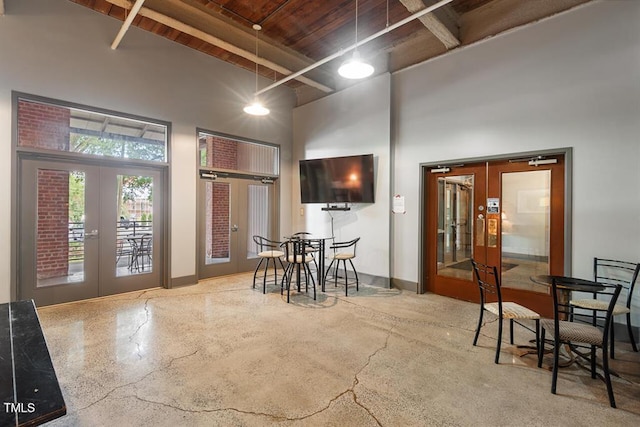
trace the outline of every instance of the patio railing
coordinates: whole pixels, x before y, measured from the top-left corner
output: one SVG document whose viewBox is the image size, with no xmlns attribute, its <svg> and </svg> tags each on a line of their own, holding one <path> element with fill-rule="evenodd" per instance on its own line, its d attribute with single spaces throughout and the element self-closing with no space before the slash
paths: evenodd
<svg viewBox="0 0 640 427">
<path fill-rule="evenodd" d="M 121 220 L 116 223 L 116 250 L 124 252 L 132 250 L 126 236 L 144 233 L 148 233 L 152 231 L 152 221 L 132 220 Z M 84 222 L 68 222 L 68 242 L 69 246 L 68 259 L 70 263 L 84 260 L 84 239 L 85 227 Z"/>
</svg>

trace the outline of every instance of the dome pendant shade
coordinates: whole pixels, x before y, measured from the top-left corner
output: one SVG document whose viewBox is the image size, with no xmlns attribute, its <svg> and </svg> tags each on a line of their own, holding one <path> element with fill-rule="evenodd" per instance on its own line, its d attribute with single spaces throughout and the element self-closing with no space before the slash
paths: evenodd
<svg viewBox="0 0 640 427">
<path fill-rule="evenodd" d="M 355 50 L 352 57 L 348 59 L 339 67 L 338 72 L 342 77 L 349 79 L 362 79 L 368 77 L 373 74 L 374 70 L 373 66 L 365 62 L 363 62 L 358 51 Z"/>
<path fill-rule="evenodd" d="M 262 105 L 263 104 L 256 99 L 250 104 L 249 104 L 243 108 L 243 111 L 248 114 L 256 116 L 262 116 L 270 114 L 270 110 Z"/>
</svg>

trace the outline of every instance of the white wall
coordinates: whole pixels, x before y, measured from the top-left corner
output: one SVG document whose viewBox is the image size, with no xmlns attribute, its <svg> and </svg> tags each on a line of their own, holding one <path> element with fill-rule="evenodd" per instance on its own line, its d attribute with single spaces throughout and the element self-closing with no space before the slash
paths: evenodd
<svg viewBox="0 0 640 427">
<path fill-rule="evenodd" d="M 290 207 L 291 111 L 294 101 L 293 92 L 284 86 L 267 93 L 264 98 L 273 112 L 266 118 L 248 117 L 241 108 L 252 96 L 255 83 L 253 74 L 132 26 L 117 51 L 111 51 L 110 45 L 123 23 L 66 0 L 5 0 L 6 15 L 0 18 L 0 218 L 5 218 L 0 223 L 0 303 L 10 299 L 10 195 L 12 170 L 11 95 L 13 90 L 172 122 L 171 147 L 171 278 L 188 277 L 196 274 L 196 127 L 282 145 L 282 159 L 281 206 L 286 206 L 283 227 L 288 227 Z"/>
<path fill-rule="evenodd" d="M 331 216 L 333 216 L 336 241 L 345 241 L 361 236 L 354 263 L 358 272 L 389 279 L 389 261 L 390 163 L 390 75 L 384 74 L 309 104 L 294 109 L 293 120 L 294 125 L 293 132 L 294 146 L 292 199 L 293 231 L 309 231 L 315 234 L 331 236 Z M 322 204 L 300 204 L 298 165 L 299 159 L 307 159 L 364 154 L 374 154 L 375 180 L 375 204 L 353 204 L 350 211 L 334 211 L 330 213 L 321 210 Z"/>
<path fill-rule="evenodd" d="M 393 192 L 407 195 L 407 215 L 394 217 L 393 276 L 412 282 L 418 282 L 418 235 L 416 231 L 419 219 L 419 164 L 444 160 L 477 157 L 562 147 L 573 147 L 573 275 L 591 278 L 591 263 L 594 256 L 640 261 L 640 23 L 640 1 L 605 1 L 594 3 L 458 51 L 399 73 L 392 80 L 395 155 Z M 635 309 L 640 308 L 639 297 Z"/>
</svg>

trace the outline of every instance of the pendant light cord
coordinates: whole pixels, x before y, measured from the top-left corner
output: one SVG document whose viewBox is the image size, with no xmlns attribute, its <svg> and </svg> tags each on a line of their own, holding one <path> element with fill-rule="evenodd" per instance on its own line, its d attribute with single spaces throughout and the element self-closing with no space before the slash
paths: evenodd
<svg viewBox="0 0 640 427">
<path fill-rule="evenodd" d="M 388 28 L 389 26 L 389 0 L 387 0 L 386 5 L 386 24 L 385 28 Z"/>
<path fill-rule="evenodd" d="M 258 43 L 259 26 L 255 25 L 253 27 L 255 30 L 255 50 L 256 54 L 255 71 L 255 92 L 258 92 L 258 62 L 259 58 Z"/>
<path fill-rule="evenodd" d="M 357 52 L 358 42 L 358 0 L 356 0 L 355 3 L 355 47 L 356 45 L 355 49 Z"/>
</svg>

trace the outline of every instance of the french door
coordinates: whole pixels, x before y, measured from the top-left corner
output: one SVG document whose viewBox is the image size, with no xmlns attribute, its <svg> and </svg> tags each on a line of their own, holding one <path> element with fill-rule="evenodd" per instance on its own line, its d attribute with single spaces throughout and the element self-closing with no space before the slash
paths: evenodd
<svg viewBox="0 0 640 427">
<path fill-rule="evenodd" d="M 564 160 L 562 154 L 539 160 L 500 160 L 425 169 L 425 207 L 426 217 L 424 282 L 427 291 L 470 301 L 479 301 L 479 293 L 473 277 L 470 259 L 498 267 L 505 298 L 524 304 L 541 313 L 550 313 L 551 304 L 548 289 L 531 282 L 530 276 L 542 274 L 562 274 L 564 270 Z"/>
<path fill-rule="evenodd" d="M 163 275 L 163 215 L 164 193 L 162 173 L 156 169 L 102 166 L 53 160 L 23 159 L 20 161 L 18 247 L 18 295 L 20 299 L 34 299 L 37 305 L 48 305 L 161 286 Z"/>
<path fill-rule="evenodd" d="M 275 235 L 275 223 L 276 193 L 272 179 L 263 180 L 236 178 L 217 178 L 213 180 L 203 176 L 200 180 L 199 211 L 199 233 L 198 267 L 199 279 L 252 271 L 258 263 L 257 247 L 253 240 L 254 234 L 273 239 L 278 239 Z"/>
</svg>

